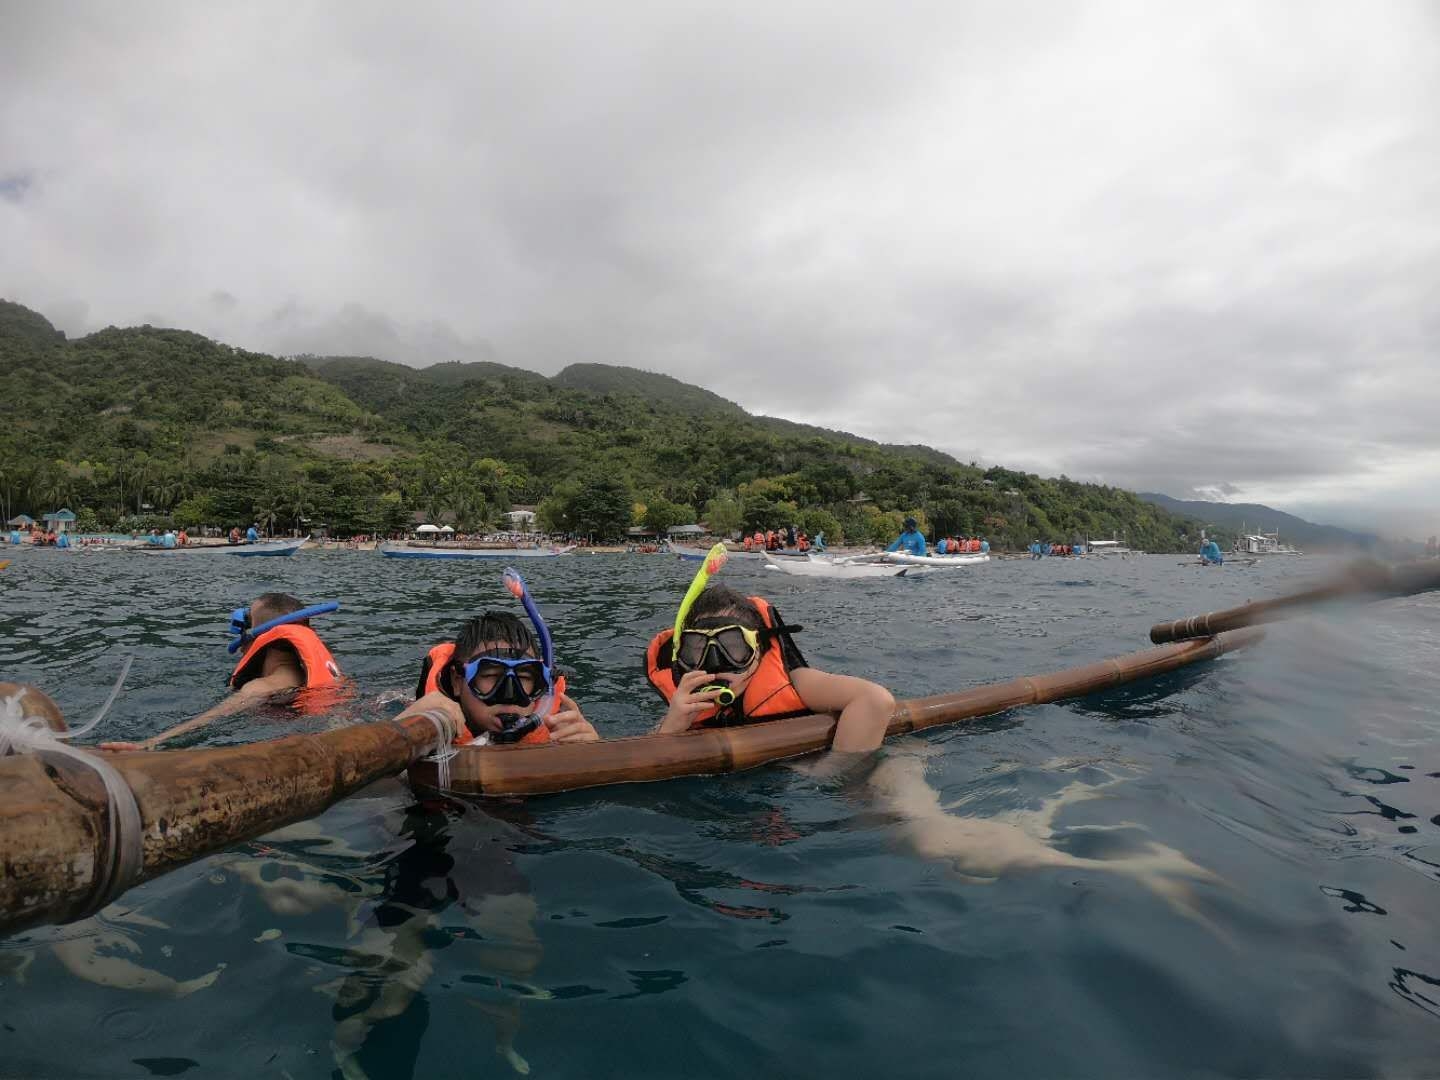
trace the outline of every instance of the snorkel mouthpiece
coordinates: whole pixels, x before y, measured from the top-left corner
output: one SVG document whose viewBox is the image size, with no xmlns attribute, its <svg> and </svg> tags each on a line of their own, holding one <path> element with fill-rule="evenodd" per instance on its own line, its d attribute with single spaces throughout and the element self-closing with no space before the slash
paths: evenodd
<svg viewBox="0 0 1440 1080">
<path fill-rule="evenodd" d="M 726 685 L 717 683 L 706 686 L 702 688 L 702 692 L 706 692 L 714 690 L 719 691 L 715 699 L 716 704 L 722 707 L 728 706 L 736 700 L 736 696 L 733 690 Z"/>
</svg>

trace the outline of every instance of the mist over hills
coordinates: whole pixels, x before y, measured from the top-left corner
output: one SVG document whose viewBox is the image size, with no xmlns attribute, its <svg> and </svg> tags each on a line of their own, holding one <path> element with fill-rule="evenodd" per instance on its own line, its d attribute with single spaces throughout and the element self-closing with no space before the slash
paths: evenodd
<svg viewBox="0 0 1440 1080">
<path fill-rule="evenodd" d="M 1282 541 L 1289 542 L 1303 551 L 1334 551 L 1353 550 L 1374 551 L 1399 557 L 1417 554 L 1422 546 L 1412 542 L 1389 539 L 1372 533 L 1354 531 L 1330 525 L 1318 524 L 1263 504 L 1245 503 L 1224 503 L 1199 500 L 1180 500 L 1161 493 L 1141 492 L 1139 498 L 1179 515 L 1198 521 L 1219 535 L 1269 533 L 1279 532 Z"/>
</svg>

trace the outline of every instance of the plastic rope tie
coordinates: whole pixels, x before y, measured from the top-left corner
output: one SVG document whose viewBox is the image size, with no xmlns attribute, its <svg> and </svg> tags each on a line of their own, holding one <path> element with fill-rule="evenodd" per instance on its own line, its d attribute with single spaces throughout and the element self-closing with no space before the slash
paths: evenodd
<svg viewBox="0 0 1440 1080">
<path fill-rule="evenodd" d="M 67 740 L 86 733 L 103 717 L 119 688 L 119 682 L 106 705 L 90 723 L 75 731 L 53 732 L 40 717 L 25 715 L 21 702 L 26 692 L 22 690 L 0 701 L 0 758 L 10 754 L 53 754 L 91 769 L 100 777 L 106 790 L 107 858 L 102 865 L 97 861 L 91 895 L 78 919 L 96 913 L 137 881 L 143 869 L 143 823 L 134 794 L 125 778 L 104 758 L 71 745 Z"/>
<path fill-rule="evenodd" d="M 437 776 L 439 787 L 447 791 L 450 787 L 450 762 L 458 752 L 452 744 L 452 736 L 447 723 L 449 718 L 437 710 L 427 710 L 414 715 L 428 719 L 436 730 L 437 741 L 434 751 L 422 760 L 435 763 L 437 767 Z"/>
</svg>

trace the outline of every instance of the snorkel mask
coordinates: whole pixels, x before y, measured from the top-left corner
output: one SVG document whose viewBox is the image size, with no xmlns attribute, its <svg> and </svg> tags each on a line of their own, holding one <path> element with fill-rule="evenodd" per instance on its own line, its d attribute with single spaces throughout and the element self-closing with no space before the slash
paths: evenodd
<svg viewBox="0 0 1440 1080">
<path fill-rule="evenodd" d="M 301 609 L 270 620 L 252 628 L 249 606 L 238 608 L 231 613 L 230 622 L 230 632 L 234 637 L 227 647 L 227 651 L 232 654 L 246 647 L 263 634 L 274 628 L 338 610 L 339 602 L 330 601 Z"/>
<path fill-rule="evenodd" d="M 719 645 L 718 636 L 732 628 L 722 628 L 713 634 L 705 633 L 707 639 L 696 663 L 687 665 L 681 662 L 685 619 L 712 575 L 718 572 L 728 559 L 728 552 L 723 543 L 717 542 L 707 554 L 687 591 L 677 612 L 671 640 L 673 668 L 678 682 L 680 675 L 689 670 L 704 670 L 712 674 L 716 673 L 743 670 L 725 662 L 724 649 Z M 731 705 L 737 696 L 729 686 L 722 683 L 715 683 L 701 687 L 702 691 L 719 690 L 715 700 L 720 707 Z"/>
<path fill-rule="evenodd" d="M 467 662 L 453 665 L 461 674 L 466 690 L 488 707 L 507 706 L 525 710 L 522 714 L 505 720 L 501 732 L 484 732 L 490 744 L 503 744 L 517 742 L 540 725 L 551 709 L 557 689 L 554 667 L 553 639 L 520 574 L 512 568 L 506 568 L 503 575 L 504 585 L 522 604 L 535 630 L 541 657 L 481 655 Z"/>
</svg>

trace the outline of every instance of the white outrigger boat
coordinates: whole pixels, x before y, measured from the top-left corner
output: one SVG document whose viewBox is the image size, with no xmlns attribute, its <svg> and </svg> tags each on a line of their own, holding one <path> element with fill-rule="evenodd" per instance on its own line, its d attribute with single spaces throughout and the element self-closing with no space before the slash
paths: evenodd
<svg viewBox="0 0 1440 1080">
<path fill-rule="evenodd" d="M 922 556 L 898 552 L 883 552 L 876 556 L 851 556 L 845 561 L 878 561 L 889 564 L 931 568 L 936 569 L 952 569 L 989 562 L 991 556 L 987 553 L 964 553 L 953 555 L 926 555 Z"/>
<path fill-rule="evenodd" d="M 820 556 L 804 558 L 786 558 L 765 562 L 766 569 L 775 570 L 794 576 L 840 579 L 889 578 L 920 575 L 928 572 L 926 568 L 871 561 L 855 562 Z"/>
<path fill-rule="evenodd" d="M 458 545 L 404 542 L 387 542 L 379 545 L 377 549 L 383 557 L 417 559 L 475 559 L 508 560 L 516 558 L 551 558 L 570 553 L 574 549 L 574 545 L 562 548 L 524 547 L 464 547 Z"/>
<path fill-rule="evenodd" d="M 1304 554 L 1292 546 L 1281 542 L 1278 531 L 1270 534 L 1263 533 L 1242 535 L 1236 541 L 1232 550 L 1233 554 L 1245 556 L 1260 556 L 1277 555 L 1298 556 Z"/>
<path fill-rule="evenodd" d="M 1091 540 L 1085 545 L 1086 555 L 1097 556 L 1144 554 L 1130 548 L 1126 543 L 1117 539 L 1108 540 Z"/>
</svg>

